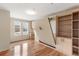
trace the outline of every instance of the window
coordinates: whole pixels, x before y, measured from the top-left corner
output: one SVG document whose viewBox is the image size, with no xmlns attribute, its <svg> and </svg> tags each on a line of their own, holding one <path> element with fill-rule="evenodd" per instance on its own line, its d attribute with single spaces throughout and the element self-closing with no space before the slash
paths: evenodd
<svg viewBox="0 0 79 59">
<path fill-rule="evenodd" d="M 22 35 L 27 35 L 28 33 L 28 22 L 24 21 L 16 20 L 15 19 L 13 25 L 14 23 L 14 34 L 15 36 Z"/>
<path fill-rule="evenodd" d="M 18 20 L 14 20 L 14 24 L 13 22 L 14 26 L 14 35 L 16 36 L 21 35 L 21 22 Z"/>
<path fill-rule="evenodd" d="M 23 35 L 27 35 L 28 33 L 28 22 L 24 22 L 23 21 L 22 26 Z"/>
</svg>

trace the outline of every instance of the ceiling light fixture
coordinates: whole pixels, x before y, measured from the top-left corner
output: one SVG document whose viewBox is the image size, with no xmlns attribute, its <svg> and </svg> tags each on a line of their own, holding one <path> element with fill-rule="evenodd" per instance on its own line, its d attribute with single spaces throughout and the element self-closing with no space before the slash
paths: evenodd
<svg viewBox="0 0 79 59">
<path fill-rule="evenodd" d="M 26 12 L 25 10 L 26 14 L 31 15 L 36 15 L 36 12 L 33 10 L 26 10 Z"/>
</svg>

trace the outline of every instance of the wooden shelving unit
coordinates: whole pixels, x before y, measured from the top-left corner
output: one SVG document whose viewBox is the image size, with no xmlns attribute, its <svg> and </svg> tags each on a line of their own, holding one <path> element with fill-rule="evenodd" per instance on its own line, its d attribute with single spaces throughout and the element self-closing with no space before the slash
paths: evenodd
<svg viewBox="0 0 79 59">
<path fill-rule="evenodd" d="M 72 45 L 73 43 L 72 47 L 73 45 L 72 49 L 73 55 L 79 55 L 79 12 L 74 12 L 73 14 L 73 18 L 72 25 L 73 23 L 72 32 L 73 32 L 72 36 L 73 40 L 72 38 Z"/>
<path fill-rule="evenodd" d="M 60 16 L 57 18 L 57 37 L 71 38 L 72 40 L 72 55 L 79 55 L 79 12 L 73 12 L 73 13 L 68 15 Z"/>
<path fill-rule="evenodd" d="M 57 31 L 57 37 L 62 37 L 71 38 L 71 30 L 72 22 L 71 24 L 72 18 L 72 14 L 67 15 L 58 17 L 57 24 L 57 28 L 58 26 Z"/>
</svg>

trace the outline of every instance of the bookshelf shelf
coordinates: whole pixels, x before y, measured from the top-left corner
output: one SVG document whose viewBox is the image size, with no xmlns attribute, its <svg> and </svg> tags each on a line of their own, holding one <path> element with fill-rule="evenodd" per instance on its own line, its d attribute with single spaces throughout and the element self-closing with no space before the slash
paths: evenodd
<svg viewBox="0 0 79 59">
<path fill-rule="evenodd" d="M 79 55 L 79 12 L 74 12 L 73 15 L 73 20 L 72 25 L 73 23 L 72 33 L 73 31 L 72 38 L 73 36 L 72 42 L 73 46 L 72 44 L 73 47 L 72 48 L 73 54 L 78 55 Z"/>
</svg>

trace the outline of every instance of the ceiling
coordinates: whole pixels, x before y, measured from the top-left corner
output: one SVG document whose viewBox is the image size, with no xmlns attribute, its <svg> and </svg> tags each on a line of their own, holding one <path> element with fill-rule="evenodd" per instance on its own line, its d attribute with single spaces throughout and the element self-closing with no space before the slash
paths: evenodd
<svg viewBox="0 0 79 59">
<path fill-rule="evenodd" d="M 71 7 L 78 5 L 79 5 L 78 3 L 0 3 L 0 8 L 5 9 L 10 11 L 11 18 L 12 17 L 21 19 L 30 20 L 28 21 L 33 20 L 37 20 L 43 17 L 52 13 L 55 13 L 63 10 L 68 9 Z M 34 9 L 35 10 L 37 14 L 35 15 L 29 15 L 24 12 L 27 10 L 31 10 Z"/>
</svg>

